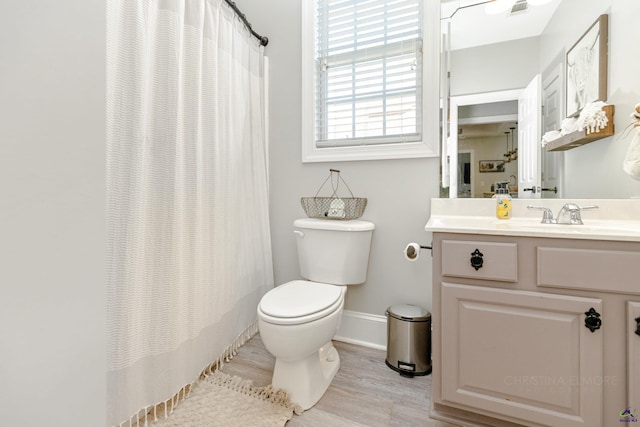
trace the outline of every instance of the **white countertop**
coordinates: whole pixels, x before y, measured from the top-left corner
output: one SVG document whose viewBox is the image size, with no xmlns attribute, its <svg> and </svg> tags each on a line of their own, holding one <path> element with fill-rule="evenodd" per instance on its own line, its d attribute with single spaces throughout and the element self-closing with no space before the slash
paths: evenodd
<svg viewBox="0 0 640 427">
<path fill-rule="evenodd" d="M 495 199 L 431 199 L 431 216 L 425 227 L 425 231 L 436 232 L 537 237 L 624 241 L 633 241 L 640 242 L 640 200 L 636 199 L 513 199 L 512 219 L 500 220 L 495 217 Z M 555 218 L 562 206 L 567 203 L 574 203 L 580 206 L 597 205 L 600 209 L 581 211 L 584 225 L 541 224 L 542 211 L 527 209 L 527 205 L 544 206 L 552 210 Z"/>
</svg>

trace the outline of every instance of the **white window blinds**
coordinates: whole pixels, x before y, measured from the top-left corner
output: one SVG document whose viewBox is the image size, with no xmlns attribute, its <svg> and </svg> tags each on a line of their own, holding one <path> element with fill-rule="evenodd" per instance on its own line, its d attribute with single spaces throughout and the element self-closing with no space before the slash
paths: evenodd
<svg viewBox="0 0 640 427">
<path fill-rule="evenodd" d="M 412 142 L 421 140 L 422 126 L 422 0 L 316 0 L 316 14 L 315 131 L 316 147 L 347 146 Z"/>
</svg>

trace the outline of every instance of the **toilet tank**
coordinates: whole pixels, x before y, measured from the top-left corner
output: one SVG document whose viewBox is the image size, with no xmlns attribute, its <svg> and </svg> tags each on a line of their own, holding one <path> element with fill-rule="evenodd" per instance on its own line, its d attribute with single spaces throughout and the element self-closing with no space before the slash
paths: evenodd
<svg viewBox="0 0 640 427">
<path fill-rule="evenodd" d="M 353 220 L 346 221 L 305 218 L 294 221 L 295 233 L 297 237 L 297 243 L 300 272 L 303 278 L 312 281 L 340 285 L 348 285 L 364 283 L 366 279 L 372 235 L 375 225 L 369 221 Z"/>
</svg>

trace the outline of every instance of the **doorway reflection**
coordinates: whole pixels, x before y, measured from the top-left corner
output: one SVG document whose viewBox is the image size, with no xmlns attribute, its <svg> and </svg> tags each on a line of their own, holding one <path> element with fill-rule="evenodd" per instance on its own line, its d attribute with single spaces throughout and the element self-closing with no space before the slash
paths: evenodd
<svg viewBox="0 0 640 427">
<path fill-rule="evenodd" d="M 458 197 L 467 197 L 482 198 L 492 197 L 498 187 L 508 186 L 509 190 L 513 197 L 517 197 L 518 190 L 517 131 L 517 121 L 506 121 L 466 124 L 461 118 L 458 131 Z M 469 152 L 474 154 L 475 161 L 471 161 Z"/>
<path fill-rule="evenodd" d="M 472 158 L 474 154 L 472 150 L 459 150 L 458 155 L 458 198 L 469 198 L 474 197 L 472 183 L 472 171 L 473 165 Z"/>
</svg>

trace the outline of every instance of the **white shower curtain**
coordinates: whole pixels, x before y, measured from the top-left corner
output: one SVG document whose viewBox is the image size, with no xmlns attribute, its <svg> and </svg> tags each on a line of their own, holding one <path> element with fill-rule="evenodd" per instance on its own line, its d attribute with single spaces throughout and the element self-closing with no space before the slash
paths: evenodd
<svg viewBox="0 0 640 427">
<path fill-rule="evenodd" d="M 107 0 L 107 228 L 108 232 L 107 335 L 108 425 L 125 425 L 158 403 L 170 399 L 186 385 L 195 381 L 202 370 L 225 355 L 225 351 L 255 333 L 256 307 L 262 295 L 274 286 L 268 218 L 264 64 L 263 50 L 222 0 Z"/>
</svg>

